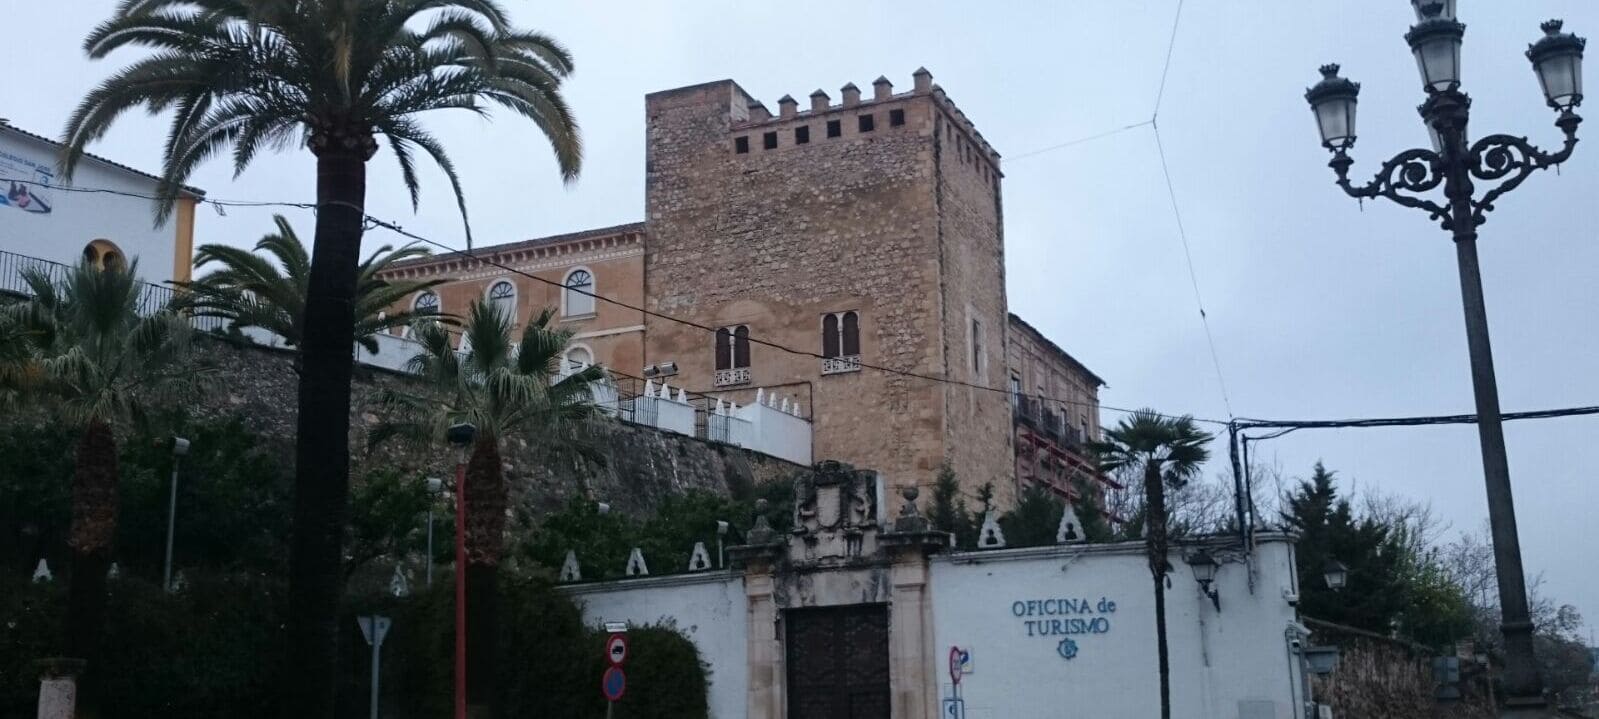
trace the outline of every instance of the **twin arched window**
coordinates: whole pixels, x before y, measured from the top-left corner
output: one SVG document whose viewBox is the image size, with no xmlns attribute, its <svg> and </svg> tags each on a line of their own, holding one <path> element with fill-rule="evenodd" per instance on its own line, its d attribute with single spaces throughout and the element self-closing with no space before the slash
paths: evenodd
<svg viewBox="0 0 1599 719">
<path fill-rule="evenodd" d="M 717 370 L 737 369 L 750 367 L 749 329 L 747 325 L 724 327 L 716 331 L 715 361 Z"/>
<path fill-rule="evenodd" d="M 440 311 L 440 297 L 432 291 L 424 291 L 416 295 L 412 303 L 412 313 L 419 317 L 431 315 L 438 315 Z M 414 322 L 403 327 L 401 337 L 412 338 L 414 334 Z"/>
<path fill-rule="evenodd" d="M 566 277 L 563 283 L 563 315 L 569 317 L 595 314 L 594 280 L 593 276 L 587 269 L 573 269 Z"/>
<path fill-rule="evenodd" d="M 831 313 L 824 316 L 822 330 L 823 338 L 823 357 L 830 358 L 856 356 L 860 355 L 859 324 L 858 313 L 853 310 L 840 313 Z"/>
</svg>

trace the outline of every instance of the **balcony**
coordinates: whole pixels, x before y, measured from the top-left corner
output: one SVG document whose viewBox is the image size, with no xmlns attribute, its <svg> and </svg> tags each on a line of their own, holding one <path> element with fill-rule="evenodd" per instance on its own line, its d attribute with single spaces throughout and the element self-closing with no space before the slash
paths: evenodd
<svg viewBox="0 0 1599 719">
<path fill-rule="evenodd" d="M 859 372 L 861 368 L 860 355 L 847 355 L 843 356 L 825 358 L 821 359 L 821 375 L 829 375 Z"/>
<path fill-rule="evenodd" d="M 751 373 L 749 367 L 737 368 L 716 370 L 713 383 L 717 387 L 729 387 L 751 383 Z"/>
</svg>

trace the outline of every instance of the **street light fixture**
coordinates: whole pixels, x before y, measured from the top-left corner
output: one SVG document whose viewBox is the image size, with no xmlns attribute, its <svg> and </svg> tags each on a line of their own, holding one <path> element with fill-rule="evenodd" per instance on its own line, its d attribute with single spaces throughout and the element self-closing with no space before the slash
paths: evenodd
<svg viewBox="0 0 1599 719">
<path fill-rule="evenodd" d="M 169 511 L 163 574 L 163 589 L 169 592 L 173 591 L 172 576 L 172 567 L 175 525 L 176 499 L 179 467 L 182 458 L 188 454 L 190 443 L 187 439 L 174 436 L 172 440 L 173 463 L 170 482 L 169 497 Z"/>
<path fill-rule="evenodd" d="M 1533 650 L 1532 633 L 1514 509 L 1476 245 L 1478 229 L 1501 196 L 1520 185 L 1534 171 L 1558 166 L 1572 155 L 1581 118 L 1574 111 L 1582 99 L 1580 62 L 1586 41 L 1563 31 L 1558 19 L 1542 24 L 1545 36 L 1527 50 L 1548 104 L 1558 113 L 1555 124 L 1564 134 L 1564 145 L 1554 153 L 1544 152 L 1517 135 L 1493 134 L 1468 142 L 1469 98 L 1460 88 L 1459 46 L 1465 27 L 1456 20 L 1454 0 L 1412 0 L 1419 21 L 1406 36 L 1417 62 L 1428 97 L 1418 110 L 1433 137 L 1433 149 L 1407 149 L 1385 162 L 1372 182 L 1356 187 L 1347 177 L 1353 162 L 1348 153 L 1355 139 L 1354 107 L 1359 85 L 1337 76 L 1336 64 L 1322 67 L 1323 79 L 1304 94 L 1316 117 L 1323 145 L 1334 154 L 1329 166 L 1335 171 L 1338 186 L 1355 199 L 1384 198 L 1428 213 L 1451 236 L 1456 248 L 1501 607 L 1506 661 L 1505 685 L 1509 707 L 1535 709 L 1547 706 Z M 1474 180 L 1497 184 L 1476 196 Z M 1426 196 L 1441 187 L 1442 202 Z"/>
<path fill-rule="evenodd" d="M 443 485 L 443 479 L 435 477 L 425 478 L 425 487 L 428 494 L 427 526 L 426 541 L 426 564 L 425 583 L 427 587 L 431 588 L 432 584 L 434 557 L 433 543 L 434 527 L 434 510 L 437 498 L 442 493 Z"/>
<path fill-rule="evenodd" d="M 1347 577 L 1347 567 L 1342 563 L 1333 559 L 1327 563 L 1324 568 L 1324 580 L 1328 588 L 1336 592 L 1341 590 L 1346 585 Z"/>
<path fill-rule="evenodd" d="M 1213 585 L 1221 564 L 1219 560 L 1206 549 L 1201 549 L 1187 557 L 1187 561 L 1190 565 L 1203 594 L 1210 598 L 1216 610 L 1220 611 L 1219 598 L 1219 592 Z"/>
</svg>

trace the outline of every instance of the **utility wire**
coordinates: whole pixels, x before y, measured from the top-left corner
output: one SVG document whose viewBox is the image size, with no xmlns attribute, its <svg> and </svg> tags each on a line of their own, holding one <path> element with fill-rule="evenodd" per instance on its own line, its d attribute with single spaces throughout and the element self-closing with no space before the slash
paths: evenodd
<svg viewBox="0 0 1599 719">
<path fill-rule="evenodd" d="M 460 249 L 404 229 L 401 225 L 364 214 L 365 229 L 382 228 L 406 238 L 439 248 L 454 255 L 471 259 L 541 283 L 576 292 L 613 305 L 649 316 L 691 327 L 715 335 L 716 328 L 649 309 L 541 277 L 502 263 L 492 257 L 470 249 Z M 1096 403 L 1064 399 L 1035 394 L 1016 393 L 1006 388 L 992 387 L 955 379 L 860 362 L 862 368 L 905 377 L 1066 405 L 1076 405 L 1129 414 L 1141 411 Z M 60 191 L 110 194 L 149 200 L 160 200 L 161 196 L 101 188 L 56 185 L 18 178 L 0 177 L 0 181 L 38 186 Z M 268 201 L 246 201 L 199 198 L 197 202 L 220 207 L 281 207 L 316 210 L 316 203 Z M 827 359 L 824 355 L 787 346 L 750 335 L 747 341 L 787 353 L 818 359 Z M 1191 416 L 1194 421 L 1226 426 L 1228 421 Z M 1176 419 L 1174 415 L 1155 413 L 1163 418 Z"/>
<path fill-rule="evenodd" d="M 1158 90 L 1151 119 L 1151 124 L 1157 119 L 1163 97 L 1174 49 L 1183 6 L 1183 0 L 1178 0 L 1177 6 L 1169 39 Z"/>
<path fill-rule="evenodd" d="M 1161 168 L 1184 254 L 1194 296 L 1210 353 L 1214 369 L 1226 411 L 1230 418 L 1234 416 L 1227 387 L 1216 346 L 1199 286 L 1189 243 L 1177 200 L 1157 124 L 1153 124 L 1154 131 Z"/>
<path fill-rule="evenodd" d="M 1006 157 L 1004 161 L 1007 165 L 1018 160 L 1089 142 L 1153 124 L 1153 119 L 1126 125 L 1117 128 L 1057 144 Z"/>
</svg>

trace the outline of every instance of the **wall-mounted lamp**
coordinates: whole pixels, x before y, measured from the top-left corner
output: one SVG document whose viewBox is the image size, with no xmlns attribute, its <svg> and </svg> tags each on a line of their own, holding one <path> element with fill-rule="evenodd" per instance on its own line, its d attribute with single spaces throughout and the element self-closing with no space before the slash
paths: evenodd
<svg viewBox="0 0 1599 719">
<path fill-rule="evenodd" d="M 1216 610 L 1220 611 L 1219 592 L 1213 585 L 1221 562 L 1206 549 L 1201 549 L 1187 557 L 1187 561 L 1190 565 L 1203 593 L 1211 599 Z"/>
</svg>

